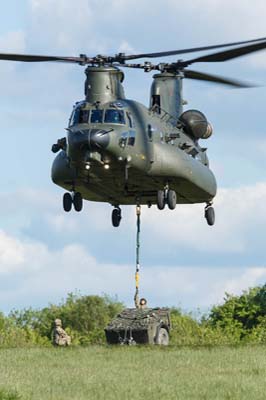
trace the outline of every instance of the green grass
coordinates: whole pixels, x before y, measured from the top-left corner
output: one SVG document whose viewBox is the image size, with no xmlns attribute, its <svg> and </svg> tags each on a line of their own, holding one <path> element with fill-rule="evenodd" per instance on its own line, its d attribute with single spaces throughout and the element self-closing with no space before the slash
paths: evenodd
<svg viewBox="0 0 266 400">
<path fill-rule="evenodd" d="M 77 399 L 116 400 L 155 400 L 162 399 L 169 400 L 184 399 L 188 400 L 211 399 L 241 400 L 266 399 L 266 347 L 260 346 L 254 346 L 234 348 L 227 347 L 203 348 L 181 348 L 171 347 L 167 348 L 121 347 L 101 347 L 94 346 L 85 348 L 49 349 L 42 348 L 22 349 L 6 349 L 0 350 L 0 400 L 54 399 L 59 400 Z"/>
</svg>

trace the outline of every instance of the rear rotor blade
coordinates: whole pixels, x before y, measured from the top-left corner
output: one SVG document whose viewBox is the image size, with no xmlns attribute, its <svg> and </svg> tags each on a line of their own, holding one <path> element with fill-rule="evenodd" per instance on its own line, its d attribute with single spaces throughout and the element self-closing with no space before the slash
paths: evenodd
<svg viewBox="0 0 266 400">
<path fill-rule="evenodd" d="M 234 49 L 224 51 L 204 56 L 189 60 L 182 63 L 185 67 L 193 63 L 198 62 L 221 62 L 236 58 L 251 53 L 261 50 L 265 49 L 266 47 L 266 40 L 263 41 L 258 43 L 254 43 L 250 45 Z"/>
<path fill-rule="evenodd" d="M 266 41 L 266 37 L 252 40 L 238 42 L 223 44 L 208 46 L 186 49 L 169 51 L 152 53 L 144 53 L 136 55 L 127 55 L 121 56 L 122 59 L 126 61 L 127 60 L 131 60 L 141 58 L 153 58 L 169 56 L 188 53 L 214 49 L 224 47 L 235 46 L 250 43 L 256 42 Z"/>
<path fill-rule="evenodd" d="M 220 83 L 218 84 L 228 85 L 232 87 L 239 88 L 248 88 L 254 87 L 258 86 L 250 83 L 249 83 L 231 79 L 230 78 L 226 78 L 221 76 L 204 73 L 192 70 L 185 70 L 183 71 L 185 79 L 186 78 L 205 81 L 206 81 L 214 83 Z"/>
</svg>

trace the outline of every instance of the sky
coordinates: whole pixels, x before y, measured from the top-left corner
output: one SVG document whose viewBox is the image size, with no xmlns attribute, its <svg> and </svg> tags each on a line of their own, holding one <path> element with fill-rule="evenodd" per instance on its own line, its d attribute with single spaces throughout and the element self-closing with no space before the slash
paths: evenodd
<svg viewBox="0 0 266 400">
<path fill-rule="evenodd" d="M 62 196 L 64 191 L 51 182 L 50 172 L 54 154 L 50 152 L 51 145 L 64 136 L 73 104 L 83 98 L 84 68 L 78 65 L 13 63 L 2 61 L 0 67 L 1 169 L 0 208 L 0 308 L 4 313 L 14 308 L 42 307 L 52 302 L 58 302 L 70 292 L 116 296 L 128 306 L 133 306 L 135 261 L 135 243 L 136 227 L 134 207 L 123 207 L 123 219 L 119 229 L 111 227 L 111 205 L 87 202 L 82 213 L 64 213 L 62 209 Z M 214 127 L 214 135 L 204 144 L 208 149 L 211 167 L 217 177 L 218 191 L 214 204 L 216 212 L 216 225 L 208 227 L 202 213 L 205 205 L 178 205 L 175 211 L 142 208 L 140 295 L 148 298 L 150 306 L 177 306 L 187 310 L 206 310 L 223 301 L 225 291 L 236 295 L 253 286 L 266 283 L 265 247 L 266 199 L 265 159 L 266 155 L 265 120 L 266 80 L 266 50 L 226 63 L 197 64 L 194 69 L 253 82 L 261 86 L 255 88 L 238 90 L 189 80 L 184 81 L 184 97 L 188 102 L 186 109 L 195 108 L 204 112 Z M 0 29 L 0 51 L 67 56 L 106 54 L 150 52 L 171 50 L 265 37 L 266 3 L 262 0 L 254 0 L 251 5 L 247 0 L 195 0 L 186 4 L 177 0 L 77 0 L 73 2 L 65 0 L 10 0 L 2 6 Z M 127 97 L 148 105 L 152 74 L 127 69 L 124 85 Z"/>
</svg>

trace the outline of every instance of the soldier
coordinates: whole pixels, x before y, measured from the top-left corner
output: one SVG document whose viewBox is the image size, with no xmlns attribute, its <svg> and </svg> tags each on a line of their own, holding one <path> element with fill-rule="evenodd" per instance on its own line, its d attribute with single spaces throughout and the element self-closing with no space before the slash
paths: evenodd
<svg viewBox="0 0 266 400">
<path fill-rule="evenodd" d="M 69 346 L 71 343 L 71 338 L 65 331 L 62 327 L 62 323 L 61 319 L 55 319 L 54 324 L 54 328 L 52 332 L 52 342 L 54 346 Z"/>
<path fill-rule="evenodd" d="M 147 307 L 147 300 L 145 298 L 141 298 L 139 301 L 138 291 L 137 290 L 134 297 L 135 307 L 138 309 L 146 309 Z"/>
<path fill-rule="evenodd" d="M 146 309 L 147 307 L 147 300 L 145 298 L 141 298 L 139 302 L 139 308 L 142 309 Z"/>
</svg>

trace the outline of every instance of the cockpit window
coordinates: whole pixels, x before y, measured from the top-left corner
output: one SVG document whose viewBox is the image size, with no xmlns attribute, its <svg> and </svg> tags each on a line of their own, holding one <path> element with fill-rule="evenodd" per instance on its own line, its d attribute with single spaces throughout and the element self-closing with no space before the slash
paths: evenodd
<svg viewBox="0 0 266 400">
<path fill-rule="evenodd" d="M 107 109 L 105 112 L 105 123 L 120 124 L 125 124 L 125 119 L 124 112 L 123 110 L 111 109 Z"/>
<path fill-rule="evenodd" d="M 78 124 L 79 116 L 80 109 L 78 108 L 76 109 L 75 109 L 72 113 L 69 124 L 69 126 L 74 126 L 72 125 Z"/>
<path fill-rule="evenodd" d="M 78 107 L 73 112 L 71 116 L 69 126 L 71 126 L 82 123 L 88 123 L 89 119 L 90 110 L 85 110 Z"/>
<path fill-rule="evenodd" d="M 91 111 L 91 123 L 102 123 L 103 121 L 103 110 L 96 109 Z"/>
<path fill-rule="evenodd" d="M 90 110 L 88 110 L 80 109 L 79 118 L 79 123 L 87 123 L 89 122 Z"/>
</svg>

